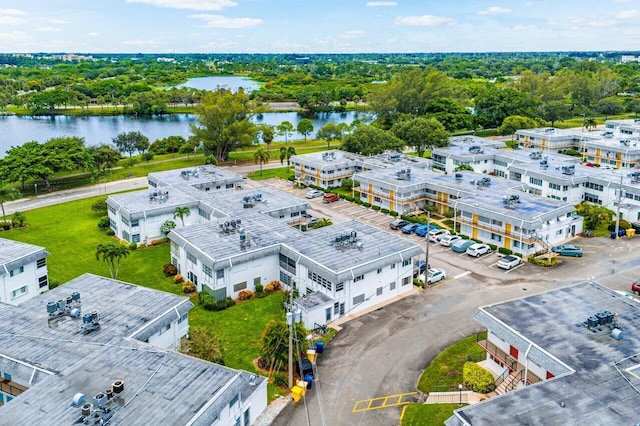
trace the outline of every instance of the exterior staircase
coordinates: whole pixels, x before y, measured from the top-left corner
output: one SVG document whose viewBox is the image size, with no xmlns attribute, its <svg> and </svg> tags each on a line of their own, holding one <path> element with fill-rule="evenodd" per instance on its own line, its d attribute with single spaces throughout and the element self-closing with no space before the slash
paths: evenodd
<svg viewBox="0 0 640 426">
<path fill-rule="evenodd" d="M 499 395 L 506 393 L 512 390 L 517 386 L 518 376 L 521 376 L 520 372 L 516 371 L 513 371 L 496 387 L 495 392 L 498 396 Z"/>
</svg>

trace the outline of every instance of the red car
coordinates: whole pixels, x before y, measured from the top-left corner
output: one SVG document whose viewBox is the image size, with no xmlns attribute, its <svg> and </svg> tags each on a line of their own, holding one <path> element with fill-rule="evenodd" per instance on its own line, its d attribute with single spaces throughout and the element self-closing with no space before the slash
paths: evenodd
<svg viewBox="0 0 640 426">
<path fill-rule="evenodd" d="M 640 295 L 640 277 L 639 279 L 632 283 L 631 285 L 631 289 L 632 293 L 639 295 Z"/>
<path fill-rule="evenodd" d="M 340 199 L 339 195 L 334 193 L 325 193 L 323 196 L 323 202 L 325 203 L 329 203 L 337 201 L 341 200 Z"/>
</svg>

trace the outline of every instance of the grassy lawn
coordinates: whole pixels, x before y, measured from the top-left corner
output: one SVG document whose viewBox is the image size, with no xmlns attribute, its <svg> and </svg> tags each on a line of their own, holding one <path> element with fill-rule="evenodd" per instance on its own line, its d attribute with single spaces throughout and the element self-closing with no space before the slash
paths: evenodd
<svg viewBox="0 0 640 426">
<path fill-rule="evenodd" d="M 256 169 L 254 172 L 249 172 L 247 175 L 248 178 L 254 180 L 263 180 L 278 177 L 286 180 L 289 177 L 294 175 L 294 170 L 288 167 L 284 167 L 271 169 L 263 169 L 261 172 L 258 165 Z"/>
<path fill-rule="evenodd" d="M 418 389 L 424 392 L 428 392 L 432 389 L 444 391 L 448 391 L 448 387 L 455 387 L 462 382 L 462 372 L 464 363 L 468 361 L 470 356 L 477 360 L 481 356 L 485 353 L 483 349 L 476 344 L 476 335 L 472 335 L 448 347 L 429 364 L 423 373 L 418 383 Z M 482 334 L 481 339 L 486 338 L 486 332 Z"/>
<path fill-rule="evenodd" d="M 401 423 L 401 426 L 420 426 L 443 425 L 446 420 L 453 415 L 453 411 L 461 407 L 460 405 L 456 404 L 411 404 L 406 407 Z"/>
</svg>

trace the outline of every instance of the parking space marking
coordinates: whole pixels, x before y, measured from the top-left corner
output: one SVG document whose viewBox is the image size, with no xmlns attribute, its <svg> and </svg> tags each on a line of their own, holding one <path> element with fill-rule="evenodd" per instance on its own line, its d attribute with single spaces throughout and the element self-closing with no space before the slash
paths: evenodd
<svg viewBox="0 0 640 426">
<path fill-rule="evenodd" d="M 464 277 L 472 273 L 470 272 L 472 271 L 466 271 L 464 272 L 459 274 L 453 277 L 455 279 L 459 279 Z"/>
<path fill-rule="evenodd" d="M 407 393 L 391 395 L 356 401 L 352 410 L 352 413 L 364 412 L 379 409 L 407 405 L 415 401 L 413 399 L 405 399 L 417 395 L 416 391 Z"/>
</svg>

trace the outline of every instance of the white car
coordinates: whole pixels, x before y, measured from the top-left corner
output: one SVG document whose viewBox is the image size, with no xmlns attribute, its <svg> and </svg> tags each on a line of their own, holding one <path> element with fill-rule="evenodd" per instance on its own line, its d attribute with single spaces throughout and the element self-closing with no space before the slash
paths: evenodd
<svg viewBox="0 0 640 426">
<path fill-rule="evenodd" d="M 430 242 L 438 242 L 442 237 L 450 235 L 450 231 L 443 229 L 435 229 L 428 232 L 427 237 Z"/>
<path fill-rule="evenodd" d="M 318 197 L 322 197 L 324 194 L 324 192 L 320 190 L 311 190 L 306 193 L 305 197 L 309 199 L 317 198 Z"/>
<path fill-rule="evenodd" d="M 475 257 L 479 257 L 482 255 L 487 254 L 491 252 L 491 248 L 486 244 L 478 243 L 476 243 L 471 245 L 471 246 L 467 248 L 466 253 L 470 256 Z"/>
<path fill-rule="evenodd" d="M 522 262 L 521 258 L 517 256 L 512 255 L 508 255 L 503 257 L 497 262 L 497 266 L 503 269 L 509 270 L 521 264 Z"/>
<path fill-rule="evenodd" d="M 444 280 L 446 277 L 446 273 L 444 270 L 437 268 L 430 268 L 427 275 L 426 280 L 426 284 L 433 284 L 440 281 Z M 425 275 L 421 274 L 418 279 L 423 282 L 425 282 Z"/>
<path fill-rule="evenodd" d="M 457 235 L 445 235 L 440 239 L 439 244 L 443 246 L 449 247 L 455 242 L 461 239 L 461 237 Z"/>
</svg>

